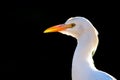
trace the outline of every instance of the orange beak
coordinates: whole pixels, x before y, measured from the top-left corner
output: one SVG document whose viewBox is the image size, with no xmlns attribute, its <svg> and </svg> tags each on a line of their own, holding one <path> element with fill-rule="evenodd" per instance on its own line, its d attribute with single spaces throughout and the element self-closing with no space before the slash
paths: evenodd
<svg viewBox="0 0 120 80">
<path fill-rule="evenodd" d="M 54 26 L 51 27 L 46 29 L 44 32 L 44 33 L 57 32 L 65 30 L 65 29 L 73 27 L 73 26 L 72 22 L 71 24 L 62 24 Z"/>
</svg>

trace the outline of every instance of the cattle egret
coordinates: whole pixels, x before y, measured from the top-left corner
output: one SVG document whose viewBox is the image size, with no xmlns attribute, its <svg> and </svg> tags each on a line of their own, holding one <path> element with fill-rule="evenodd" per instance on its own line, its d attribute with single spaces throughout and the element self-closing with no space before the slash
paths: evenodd
<svg viewBox="0 0 120 80">
<path fill-rule="evenodd" d="M 93 52 L 95 52 L 99 41 L 98 40 L 98 32 L 97 30 L 92 24 L 89 20 L 83 17 L 73 17 L 71 18 L 70 18 L 63 24 L 53 26 L 45 30 L 44 33 L 57 32 L 63 33 L 64 34 L 69 35 L 77 39 L 77 46 L 75 52 L 73 56 L 72 65 L 72 80 L 117 80 L 114 77 L 107 73 L 103 71 L 96 68 L 93 61 L 93 54 L 94 56 Z"/>
</svg>

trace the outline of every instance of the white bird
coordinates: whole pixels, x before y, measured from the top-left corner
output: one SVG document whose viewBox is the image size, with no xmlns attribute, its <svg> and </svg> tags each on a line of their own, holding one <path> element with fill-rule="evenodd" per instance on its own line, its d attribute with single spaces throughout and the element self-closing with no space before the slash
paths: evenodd
<svg viewBox="0 0 120 80">
<path fill-rule="evenodd" d="M 64 34 L 69 35 L 77 39 L 77 46 L 75 52 L 73 56 L 72 67 L 72 80 L 118 80 L 114 78 L 114 77 L 107 73 L 96 68 L 93 62 L 93 52 L 95 52 L 99 41 L 98 40 L 98 32 L 97 30 L 92 24 L 89 20 L 83 17 L 73 17 L 71 18 L 70 18 L 63 24 L 58 25 L 54 26 L 51 27 L 45 30 L 44 33 L 55 32 L 59 32 Z"/>
</svg>

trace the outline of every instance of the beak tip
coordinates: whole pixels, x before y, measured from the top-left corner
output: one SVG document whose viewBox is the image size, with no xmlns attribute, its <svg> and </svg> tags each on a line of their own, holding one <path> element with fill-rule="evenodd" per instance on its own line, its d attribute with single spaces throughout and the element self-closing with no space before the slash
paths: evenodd
<svg viewBox="0 0 120 80">
<path fill-rule="evenodd" d="M 49 33 L 46 31 L 46 30 L 42 32 L 44 33 Z"/>
<path fill-rule="evenodd" d="M 44 31 L 42 32 L 45 33 L 50 33 L 53 32 L 47 29 Z"/>
</svg>

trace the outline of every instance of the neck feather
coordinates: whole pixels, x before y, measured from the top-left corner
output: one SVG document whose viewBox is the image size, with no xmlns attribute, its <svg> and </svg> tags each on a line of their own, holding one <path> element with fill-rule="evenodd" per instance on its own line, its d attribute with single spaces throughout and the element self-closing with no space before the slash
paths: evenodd
<svg viewBox="0 0 120 80">
<path fill-rule="evenodd" d="M 78 44 L 75 51 L 73 58 L 72 67 L 72 76 L 73 80 L 76 80 L 75 76 L 76 77 L 81 77 L 84 76 L 84 71 L 85 73 L 87 72 L 85 71 L 90 72 L 89 70 L 96 70 L 96 68 L 94 66 L 92 56 L 92 51 L 96 49 L 98 44 L 98 39 L 97 35 L 94 35 L 96 34 L 92 32 L 88 32 L 85 34 L 81 35 L 81 37 L 77 39 L 78 43 Z M 81 74 L 82 76 L 79 75 L 77 76 L 77 74 Z"/>
</svg>

